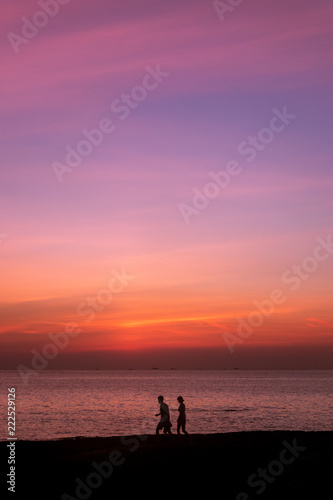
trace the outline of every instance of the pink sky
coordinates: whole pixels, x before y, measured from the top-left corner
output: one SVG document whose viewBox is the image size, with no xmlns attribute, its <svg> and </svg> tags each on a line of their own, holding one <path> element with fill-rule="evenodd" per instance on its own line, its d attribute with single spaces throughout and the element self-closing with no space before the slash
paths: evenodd
<svg viewBox="0 0 333 500">
<path fill-rule="evenodd" d="M 20 363 L 31 364 L 32 348 L 41 352 L 53 333 L 62 332 L 73 321 L 81 331 L 50 364 L 48 368 L 70 366 L 91 367 L 85 353 L 91 352 L 94 365 L 113 367 L 116 351 L 142 367 L 153 351 L 161 364 L 172 365 L 172 352 L 188 352 L 186 367 L 210 367 L 208 350 L 214 367 L 232 366 L 238 361 L 243 367 L 266 367 L 258 353 L 267 348 L 274 366 L 333 367 L 322 352 L 332 352 L 332 297 L 333 259 L 328 244 L 317 254 L 318 238 L 328 242 L 332 231 L 332 47 L 332 5 L 325 0 L 253 1 L 240 4 L 221 21 L 211 2 L 132 0 L 119 3 L 70 1 L 23 43 L 13 44 L 13 34 L 23 37 L 25 18 L 32 21 L 41 7 L 37 1 L 21 0 L 2 9 L 0 54 L 2 62 L 1 99 L 2 172 L 0 234 L 1 294 L 0 298 L 2 367 L 15 368 Z M 285 300 L 248 335 L 228 350 L 225 333 L 236 336 L 240 318 L 246 322 L 258 303 L 268 299 L 275 288 L 280 290 Z M 66 164 L 67 148 L 76 151 L 81 140 L 87 140 L 82 131 L 94 131 L 106 119 L 114 126 L 75 168 Z M 210 173 L 225 170 L 231 161 L 238 163 L 241 172 L 199 209 L 193 202 L 212 180 Z M 134 277 L 106 303 L 101 305 L 114 271 Z M 270 139 L 256 150 L 253 161 L 238 148 L 257 136 Z M 287 123 L 280 119 L 281 131 L 267 135 L 272 118 L 285 109 L 292 116 Z M 290 278 L 296 276 L 295 266 L 301 266 L 298 288 L 292 291 Z M 96 300 L 94 314 L 84 314 L 88 298 Z M 179 206 L 186 206 L 193 212 L 187 223 Z M 54 161 L 68 169 L 56 176 Z M 305 349 L 297 358 L 287 354 L 298 350 Z M 203 348 L 203 357 L 189 354 Z"/>
</svg>

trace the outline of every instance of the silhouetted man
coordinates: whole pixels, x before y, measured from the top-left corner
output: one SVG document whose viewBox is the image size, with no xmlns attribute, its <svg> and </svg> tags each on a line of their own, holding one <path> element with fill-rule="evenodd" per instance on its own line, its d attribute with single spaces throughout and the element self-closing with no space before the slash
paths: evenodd
<svg viewBox="0 0 333 500">
<path fill-rule="evenodd" d="M 164 400 L 163 396 L 159 396 L 158 401 L 160 405 L 160 412 L 155 415 L 156 416 L 161 416 L 159 423 L 157 425 L 156 430 L 156 434 L 159 435 L 159 431 L 163 429 L 164 434 L 169 433 L 167 434 L 172 434 L 171 429 L 172 423 L 171 425 L 170 419 L 169 408 L 168 406 L 165 402 L 164 404 Z"/>
</svg>

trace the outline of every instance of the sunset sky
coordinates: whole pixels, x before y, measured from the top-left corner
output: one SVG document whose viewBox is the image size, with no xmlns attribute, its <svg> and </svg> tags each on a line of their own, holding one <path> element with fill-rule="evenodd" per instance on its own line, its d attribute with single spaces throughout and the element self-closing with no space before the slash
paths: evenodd
<svg viewBox="0 0 333 500">
<path fill-rule="evenodd" d="M 200 0 L 136 0 L 52 1 L 20 0 L 2 3 L 0 55 L 1 59 L 1 183 L 0 240 L 1 294 L 0 367 L 15 369 L 20 362 L 31 368 L 34 353 L 50 353 L 47 368 L 126 368 L 130 367 L 223 368 L 333 368 L 333 253 L 332 148 L 333 110 L 333 6 L 329 0 L 247 0 L 224 11 L 223 2 Z M 56 355 L 54 340 L 64 343 Z"/>
</svg>

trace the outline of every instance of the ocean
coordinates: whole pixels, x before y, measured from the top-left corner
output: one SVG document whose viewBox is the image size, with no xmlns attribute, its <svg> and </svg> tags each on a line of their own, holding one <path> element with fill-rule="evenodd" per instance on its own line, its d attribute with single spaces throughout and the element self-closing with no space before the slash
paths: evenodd
<svg viewBox="0 0 333 500">
<path fill-rule="evenodd" d="M 79 436 L 96 437 L 154 433 L 158 420 L 155 415 L 159 410 L 157 396 L 162 395 L 169 406 L 173 429 L 175 433 L 178 405 L 177 398 L 180 394 L 185 400 L 187 420 L 186 427 L 189 433 L 220 433 L 250 431 L 297 430 L 308 431 L 333 430 L 332 412 L 333 408 L 333 371 L 245 371 L 237 370 L 214 371 L 142 370 L 110 371 L 97 370 L 93 371 L 45 371 L 30 379 L 26 386 L 16 371 L 1 371 L 0 407 L 6 423 L 8 388 L 15 388 L 16 397 L 15 434 L 18 440 L 50 440 Z M 1 425 L 0 441 L 8 438 L 7 425 Z"/>
</svg>

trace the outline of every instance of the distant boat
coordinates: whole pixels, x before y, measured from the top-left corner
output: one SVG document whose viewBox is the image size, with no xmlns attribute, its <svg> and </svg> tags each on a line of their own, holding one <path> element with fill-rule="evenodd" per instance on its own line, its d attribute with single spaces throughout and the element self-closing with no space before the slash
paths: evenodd
<svg viewBox="0 0 333 500">
<path fill-rule="evenodd" d="M 151 370 L 158 370 L 160 368 L 154 367 L 152 367 Z"/>
</svg>

